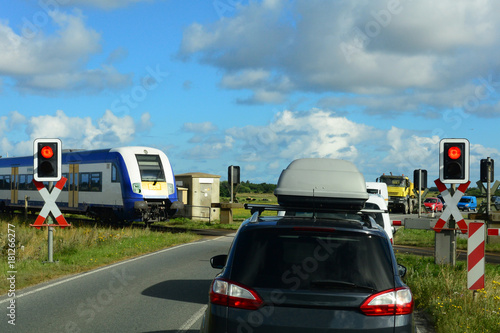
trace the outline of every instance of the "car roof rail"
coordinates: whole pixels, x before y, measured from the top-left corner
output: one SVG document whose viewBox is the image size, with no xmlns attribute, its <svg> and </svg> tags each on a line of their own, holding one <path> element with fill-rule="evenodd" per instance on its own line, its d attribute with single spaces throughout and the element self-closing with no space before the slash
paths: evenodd
<svg viewBox="0 0 500 333">
<path fill-rule="evenodd" d="M 343 212 L 354 213 L 358 212 L 367 213 L 382 213 L 387 212 L 387 210 L 377 209 L 364 209 L 359 210 L 336 208 L 338 207 L 333 208 L 323 207 L 318 208 L 307 206 L 308 207 L 292 206 L 294 207 L 287 206 L 267 204 L 255 204 L 245 203 L 244 208 L 250 210 L 252 215 L 256 212 L 260 214 L 264 211 L 297 211 L 312 212 L 316 211 L 321 212 Z"/>
<path fill-rule="evenodd" d="M 265 204 L 252 204 L 246 203 L 244 205 L 245 209 L 249 209 L 252 215 L 249 220 L 249 222 L 258 222 L 260 214 L 265 211 L 289 211 L 302 212 L 325 213 L 349 213 L 353 214 L 361 213 L 359 214 L 382 213 L 387 212 L 386 210 L 376 209 L 366 209 L 356 210 L 348 209 L 330 208 L 320 207 L 322 208 L 304 207 L 291 207 L 279 205 Z M 367 226 L 372 228 L 376 226 L 376 222 L 372 219 L 363 219 L 360 221 Z"/>
</svg>

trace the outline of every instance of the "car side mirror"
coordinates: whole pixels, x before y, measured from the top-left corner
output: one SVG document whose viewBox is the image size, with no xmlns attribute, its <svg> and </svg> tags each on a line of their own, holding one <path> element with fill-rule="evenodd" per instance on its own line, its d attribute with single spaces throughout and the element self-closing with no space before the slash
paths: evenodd
<svg viewBox="0 0 500 333">
<path fill-rule="evenodd" d="M 219 255 L 212 257 L 210 260 L 211 266 L 216 269 L 220 269 L 224 268 L 227 259 L 227 255 Z"/>
<path fill-rule="evenodd" d="M 396 265 L 398 266 L 398 272 L 401 277 L 404 277 L 406 275 L 407 269 L 406 267 L 400 264 Z"/>
</svg>

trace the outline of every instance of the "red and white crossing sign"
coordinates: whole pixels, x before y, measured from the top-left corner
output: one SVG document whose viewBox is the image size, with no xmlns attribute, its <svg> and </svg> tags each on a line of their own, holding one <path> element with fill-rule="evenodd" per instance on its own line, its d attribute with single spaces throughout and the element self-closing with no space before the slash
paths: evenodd
<svg viewBox="0 0 500 333">
<path fill-rule="evenodd" d="M 473 290 L 483 289 L 485 284 L 485 222 L 469 222 L 468 249 L 468 253 L 467 264 L 468 268 L 467 281 L 468 289 Z"/>
<path fill-rule="evenodd" d="M 62 177 L 56 184 L 50 193 L 42 182 L 40 182 L 33 180 L 33 182 L 37 188 L 45 203 L 36 220 L 34 224 L 30 225 L 38 229 L 42 226 L 49 213 L 50 213 L 51 211 L 59 226 L 63 228 L 69 226 L 70 226 L 65 219 L 55 202 L 66 182 L 68 178 Z"/>
<path fill-rule="evenodd" d="M 457 205 L 470 183 L 470 180 L 466 183 L 460 185 L 452 197 L 445 185 L 438 179 L 436 179 L 435 182 L 443 198 L 446 203 L 446 207 L 440 218 L 438 220 L 433 228 L 437 232 L 439 232 L 445 227 L 450 216 L 453 216 L 458 226 L 463 234 L 467 234 L 467 224 L 461 214 L 459 210 Z"/>
</svg>

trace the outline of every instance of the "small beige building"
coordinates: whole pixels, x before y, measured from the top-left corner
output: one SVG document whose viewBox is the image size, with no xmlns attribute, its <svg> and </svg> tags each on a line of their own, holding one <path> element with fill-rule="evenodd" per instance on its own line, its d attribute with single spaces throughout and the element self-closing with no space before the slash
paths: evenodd
<svg viewBox="0 0 500 333">
<path fill-rule="evenodd" d="M 207 221 L 211 222 L 220 219 L 220 208 L 212 208 L 212 204 L 220 202 L 220 177 L 222 176 L 198 172 L 191 173 L 175 175 L 176 182 L 178 193 L 178 199 L 185 204 L 184 215 L 185 216 L 194 220 Z"/>
</svg>

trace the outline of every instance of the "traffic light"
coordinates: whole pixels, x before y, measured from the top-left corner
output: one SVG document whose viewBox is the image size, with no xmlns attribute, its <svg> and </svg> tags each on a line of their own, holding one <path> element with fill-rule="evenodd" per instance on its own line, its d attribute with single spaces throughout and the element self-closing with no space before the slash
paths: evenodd
<svg viewBox="0 0 500 333">
<path fill-rule="evenodd" d="M 487 182 L 488 180 L 488 168 L 490 168 L 490 182 L 494 182 L 494 160 L 488 157 L 488 159 L 481 159 L 480 164 L 480 181 L 483 182 Z"/>
<path fill-rule="evenodd" d="M 414 170 L 414 176 L 413 174 L 414 184 L 415 189 L 420 190 L 425 190 L 427 187 L 427 170 L 421 169 L 416 169 L 418 170 Z M 420 185 L 419 181 L 419 172 L 420 170 L 421 183 Z"/>
<path fill-rule="evenodd" d="M 469 141 L 466 139 L 442 139 L 440 142 L 440 159 L 439 161 L 440 181 L 445 184 L 461 184 L 469 182 Z"/>
<path fill-rule="evenodd" d="M 233 184 L 239 184 L 240 182 L 240 168 L 241 167 L 232 165 L 228 167 L 228 183 L 231 184 L 231 179 Z"/>
<path fill-rule="evenodd" d="M 60 139 L 34 139 L 34 180 L 41 182 L 46 181 L 57 181 L 61 179 L 62 171 L 62 144 Z"/>
</svg>

